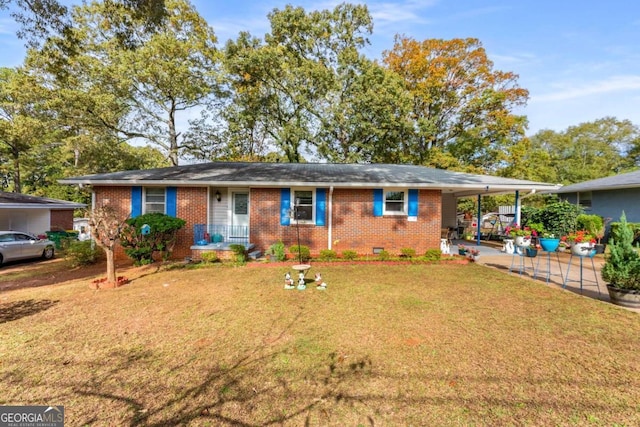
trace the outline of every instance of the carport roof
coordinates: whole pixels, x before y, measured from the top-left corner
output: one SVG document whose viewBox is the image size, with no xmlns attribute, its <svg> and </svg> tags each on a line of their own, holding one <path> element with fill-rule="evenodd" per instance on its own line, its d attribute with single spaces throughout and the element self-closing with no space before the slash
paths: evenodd
<svg viewBox="0 0 640 427">
<path fill-rule="evenodd" d="M 125 171 L 68 178 L 58 181 L 63 184 L 75 184 L 107 186 L 128 186 L 132 185 L 155 186 L 214 186 L 283 187 L 300 186 L 346 188 L 358 187 L 363 188 L 380 188 L 407 187 L 423 189 L 438 189 L 446 193 L 452 193 L 459 197 L 471 195 L 505 193 L 516 191 L 541 191 L 558 190 L 558 185 L 484 175 L 470 174 L 412 165 L 370 164 L 291 163 L 213 162 L 144 170 Z"/>
<path fill-rule="evenodd" d="M 85 204 L 78 203 L 54 199 L 32 196 L 18 193 L 0 192 L 0 209 L 14 209 L 18 208 L 23 209 L 75 209 L 86 208 Z"/>
</svg>

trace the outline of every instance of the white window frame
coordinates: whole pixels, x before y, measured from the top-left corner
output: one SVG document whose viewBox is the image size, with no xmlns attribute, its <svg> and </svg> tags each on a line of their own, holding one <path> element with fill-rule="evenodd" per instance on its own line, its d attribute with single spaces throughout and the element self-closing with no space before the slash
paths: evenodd
<svg viewBox="0 0 640 427">
<path fill-rule="evenodd" d="M 148 205 L 160 205 L 160 202 L 148 202 L 147 200 L 148 190 L 162 190 L 164 199 L 162 203 L 163 208 L 161 213 L 166 214 L 167 202 L 166 188 L 160 187 L 145 187 L 143 193 L 143 214 L 149 213 L 156 212 L 155 210 L 151 211 L 148 209 Z"/>
<path fill-rule="evenodd" d="M 291 220 L 292 224 L 315 224 L 316 220 L 316 209 L 317 205 L 316 190 L 315 188 L 307 187 L 297 187 L 295 188 L 291 188 L 290 192 L 291 208 Z M 312 212 L 312 218 L 299 220 L 293 214 L 295 206 L 295 191 L 310 191 L 312 194 L 312 202 L 311 206 Z"/>
<path fill-rule="evenodd" d="M 406 189 L 394 188 L 387 188 L 383 190 L 383 215 L 387 216 L 408 216 L 408 192 Z M 388 193 L 397 193 L 403 193 L 402 207 L 402 211 L 397 211 L 387 210 L 387 197 Z M 391 201 L 391 202 L 399 204 L 401 202 Z"/>
</svg>

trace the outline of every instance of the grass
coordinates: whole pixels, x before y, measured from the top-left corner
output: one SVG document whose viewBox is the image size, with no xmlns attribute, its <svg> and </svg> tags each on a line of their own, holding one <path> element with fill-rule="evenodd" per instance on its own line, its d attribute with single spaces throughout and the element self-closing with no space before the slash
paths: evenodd
<svg viewBox="0 0 640 427">
<path fill-rule="evenodd" d="M 115 290 L 90 291 L 88 278 L 37 288 L 14 290 L 0 294 L 0 405 L 23 404 L 64 405 L 67 425 L 336 425 L 621 425 L 640 425 L 640 316 L 636 313 L 477 265 L 353 265 L 339 263 L 321 268 L 328 290 L 319 292 L 311 282 L 306 291 L 283 290 L 283 266 L 235 267 L 221 265 L 195 270 L 178 269 L 137 276 L 129 285 Z"/>
</svg>

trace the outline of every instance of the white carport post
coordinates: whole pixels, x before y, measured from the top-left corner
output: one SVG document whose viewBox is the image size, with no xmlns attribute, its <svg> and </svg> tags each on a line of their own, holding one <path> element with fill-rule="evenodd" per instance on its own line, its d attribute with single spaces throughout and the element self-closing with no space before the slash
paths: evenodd
<svg viewBox="0 0 640 427">
<path fill-rule="evenodd" d="M 515 199 L 514 220 L 514 224 L 521 225 L 521 211 L 519 201 L 519 192 L 517 189 L 515 192 Z"/>
</svg>

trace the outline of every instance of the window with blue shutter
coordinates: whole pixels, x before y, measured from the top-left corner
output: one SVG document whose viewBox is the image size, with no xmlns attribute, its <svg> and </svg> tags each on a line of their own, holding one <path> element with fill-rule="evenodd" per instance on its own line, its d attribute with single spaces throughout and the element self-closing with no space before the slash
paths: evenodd
<svg viewBox="0 0 640 427">
<path fill-rule="evenodd" d="M 318 226 L 324 226 L 326 219 L 325 220 L 326 214 L 326 190 L 320 188 L 316 190 L 316 220 L 315 224 Z"/>
<path fill-rule="evenodd" d="M 291 193 L 289 188 L 282 188 L 281 191 L 280 216 L 280 224 L 284 226 L 290 225 L 290 217 L 291 197 Z"/>
<path fill-rule="evenodd" d="M 174 217 L 178 216 L 177 215 L 177 187 L 166 187 L 166 215 Z"/>
<path fill-rule="evenodd" d="M 383 216 L 384 202 L 384 193 L 383 189 L 374 189 L 374 199 L 373 214 L 376 218 L 377 217 Z"/>
<path fill-rule="evenodd" d="M 134 218 L 142 214 L 142 187 L 135 186 L 131 188 L 131 218 Z"/>
<path fill-rule="evenodd" d="M 416 189 L 409 189 L 408 194 L 408 216 L 414 216 L 412 217 L 418 216 L 418 190 Z"/>
</svg>

